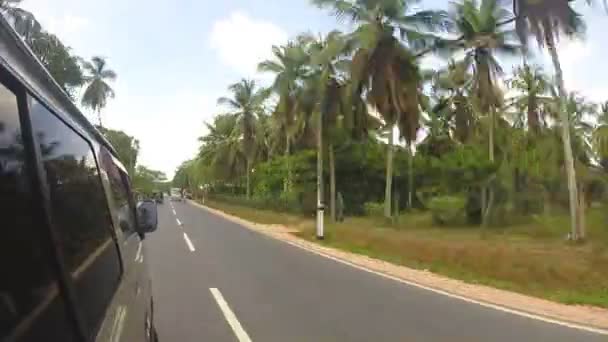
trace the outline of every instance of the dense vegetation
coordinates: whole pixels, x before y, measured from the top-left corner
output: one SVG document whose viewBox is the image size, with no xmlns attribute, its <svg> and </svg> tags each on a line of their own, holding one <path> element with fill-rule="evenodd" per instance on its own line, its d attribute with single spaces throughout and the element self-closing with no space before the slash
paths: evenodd
<svg viewBox="0 0 608 342">
<path fill-rule="evenodd" d="M 448 11 L 418 10 L 417 1 L 333 0 L 312 0 L 313 4 L 352 24 L 352 32 L 333 31 L 321 36 L 301 34 L 284 45 L 273 47 L 273 59 L 260 62 L 258 71 L 274 75 L 274 81 L 268 89 L 251 80 L 242 80 L 229 87 L 227 96 L 217 101 L 227 109 L 207 125 L 208 133 L 202 137 L 198 154 L 178 168 L 173 184 L 221 199 L 257 207 L 313 214 L 319 201 L 328 204 L 331 219 L 338 219 L 341 211 L 351 215 L 379 215 L 391 220 L 403 213 L 430 212 L 437 226 L 505 226 L 534 220 L 540 216 L 570 217 L 570 230 L 561 233 L 574 241 L 587 238 L 585 215 L 594 207 L 605 206 L 608 163 L 608 104 L 593 103 L 581 94 L 566 91 L 556 45 L 559 38 L 573 39 L 584 34 L 583 18 L 573 10 L 571 0 L 458 1 Z M 547 49 L 553 60 L 552 71 L 530 63 L 532 52 Z M 446 59 L 447 67 L 441 70 L 425 70 L 421 59 L 431 53 Z M 501 66 L 501 57 L 521 58 L 521 65 L 509 73 Z M 536 37 L 538 50 L 528 43 L 529 36 Z"/>
</svg>

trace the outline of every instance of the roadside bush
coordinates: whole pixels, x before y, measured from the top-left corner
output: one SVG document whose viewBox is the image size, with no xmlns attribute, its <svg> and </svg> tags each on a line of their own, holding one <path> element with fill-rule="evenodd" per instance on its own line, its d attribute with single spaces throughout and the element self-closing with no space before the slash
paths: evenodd
<svg viewBox="0 0 608 342">
<path fill-rule="evenodd" d="M 382 217 L 384 213 L 384 207 L 383 203 L 371 202 L 366 202 L 364 205 L 364 211 L 366 216 L 375 217 Z"/>
<path fill-rule="evenodd" d="M 440 225 L 462 225 L 466 223 L 466 213 L 465 209 L 466 203 L 466 199 L 461 196 L 441 196 L 431 199 L 428 203 L 428 207 L 431 211 L 433 220 L 433 223 Z"/>
</svg>

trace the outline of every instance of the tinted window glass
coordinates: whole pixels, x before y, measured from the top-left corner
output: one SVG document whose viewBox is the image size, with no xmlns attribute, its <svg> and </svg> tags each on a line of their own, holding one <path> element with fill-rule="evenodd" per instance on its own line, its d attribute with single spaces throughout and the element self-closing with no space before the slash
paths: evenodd
<svg viewBox="0 0 608 342">
<path fill-rule="evenodd" d="M 21 134 L 16 98 L 9 90 L 0 84 L 0 213 L 2 234 L 0 240 L 0 341 L 10 340 L 25 341 L 33 340 L 66 341 L 73 340 L 72 329 L 66 315 L 65 304 L 58 289 L 57 278 L 51 264 L 50 241 L 44 239 L 46 228 L 36 224 L 36 218 L 41 216 L 33 210 L 33 201 L 24 158 L 25 154 Z"/>
<path fill-rule="evenodd" d="M 113 159 L 109 152 L 103 148 L 100 157 L 100 161 L 101 167 L 105 170 L 108 175 L 112 196 L 112 203 L 117 223 L 122 231 L 128 236 L 135 232 L 135 222 L 134 209 L 130 200 L 130 194 L 127 187 L 128 181 L 127 175 L 114 164 Z"/>
<path fill-rule="evenodd" d="M 120 266 L 117 250 L 111 235 L 111 219 L 96 163 L 91 147 L 84 139 L 35 100 L 30 98 L 30 109 L 34 131 L 39 143 L 50 192 L 54 226 L 60 238 L 65 261 L 75 283 L 77 301 L 84 314 L 86 322 L 92 333 L 100 324 L 107 306 L 114 292 L 120 273 Z"/>
</svg>

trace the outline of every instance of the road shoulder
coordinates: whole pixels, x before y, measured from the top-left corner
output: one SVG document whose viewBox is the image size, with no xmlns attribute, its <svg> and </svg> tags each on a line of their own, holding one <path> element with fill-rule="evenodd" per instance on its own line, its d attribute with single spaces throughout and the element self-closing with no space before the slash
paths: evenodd
<svg viewBox="0 0 608 342">
<path fill-rule="evenodd" d="M 210 212 L 249 229 L 330 259 L 349 265 L 353 267 L 414 286 L 448 296 L 495 309 L 530 318 L 592 332 L 608 335 L 608 310 L 594 307 L 575 305 L 567 305 L 481 285 L 472 284 L 438 275 L 427 271 L 417 270 L 383 261 L 310 242 L 293 235 L 294 230 L 280 225 L 272 225 L 258 224 L 223 212 L 219 210 L 207 207 L 196 202 L 190 201 L 193 205 Z"/>
</svg>

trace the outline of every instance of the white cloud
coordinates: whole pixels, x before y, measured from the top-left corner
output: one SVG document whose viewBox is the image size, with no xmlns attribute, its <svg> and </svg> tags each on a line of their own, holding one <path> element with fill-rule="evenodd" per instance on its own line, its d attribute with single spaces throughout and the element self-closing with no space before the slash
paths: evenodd
<svg viewBox="0 0 608 342">
<path fill-rule="evenodd" d="M 216 94 L 207 94 L 197 89 L 176 89 L 159 96 L 152 96 L 134 94 L 130 90 L 128 85 L 119 81 L 115 86 L 117 97 L 109 103 L 102 113 L 105 127 L 123 130 L 128 134 L 136 137 L 140 142 L 140 154 L 138 162 L 151 168 L 165 172 L 171 179 L 176 168 L 184 161 L 194 156 L 199 145 L 197 139 L 204 134 L 204 122 L 210 120 L 217 113 L 215 101 Z"/>
<path fill-rule="evenodd" d="M 228 17 L 216 21 L 213 25 L 209 38 L 209 43 L 211 48 L 217 51 L 219 57 L 222 62 L 236 71 L 247 76 L 251 76 L 256 73 L 257 65 L 260 61 L 271 58 L 271 46 L 283 43 L 287 40 L 287 33 L 280 27 L 270 22 L 249 17 L 247 14 L 238 11 L 232 13 Z"/>
</svg>

